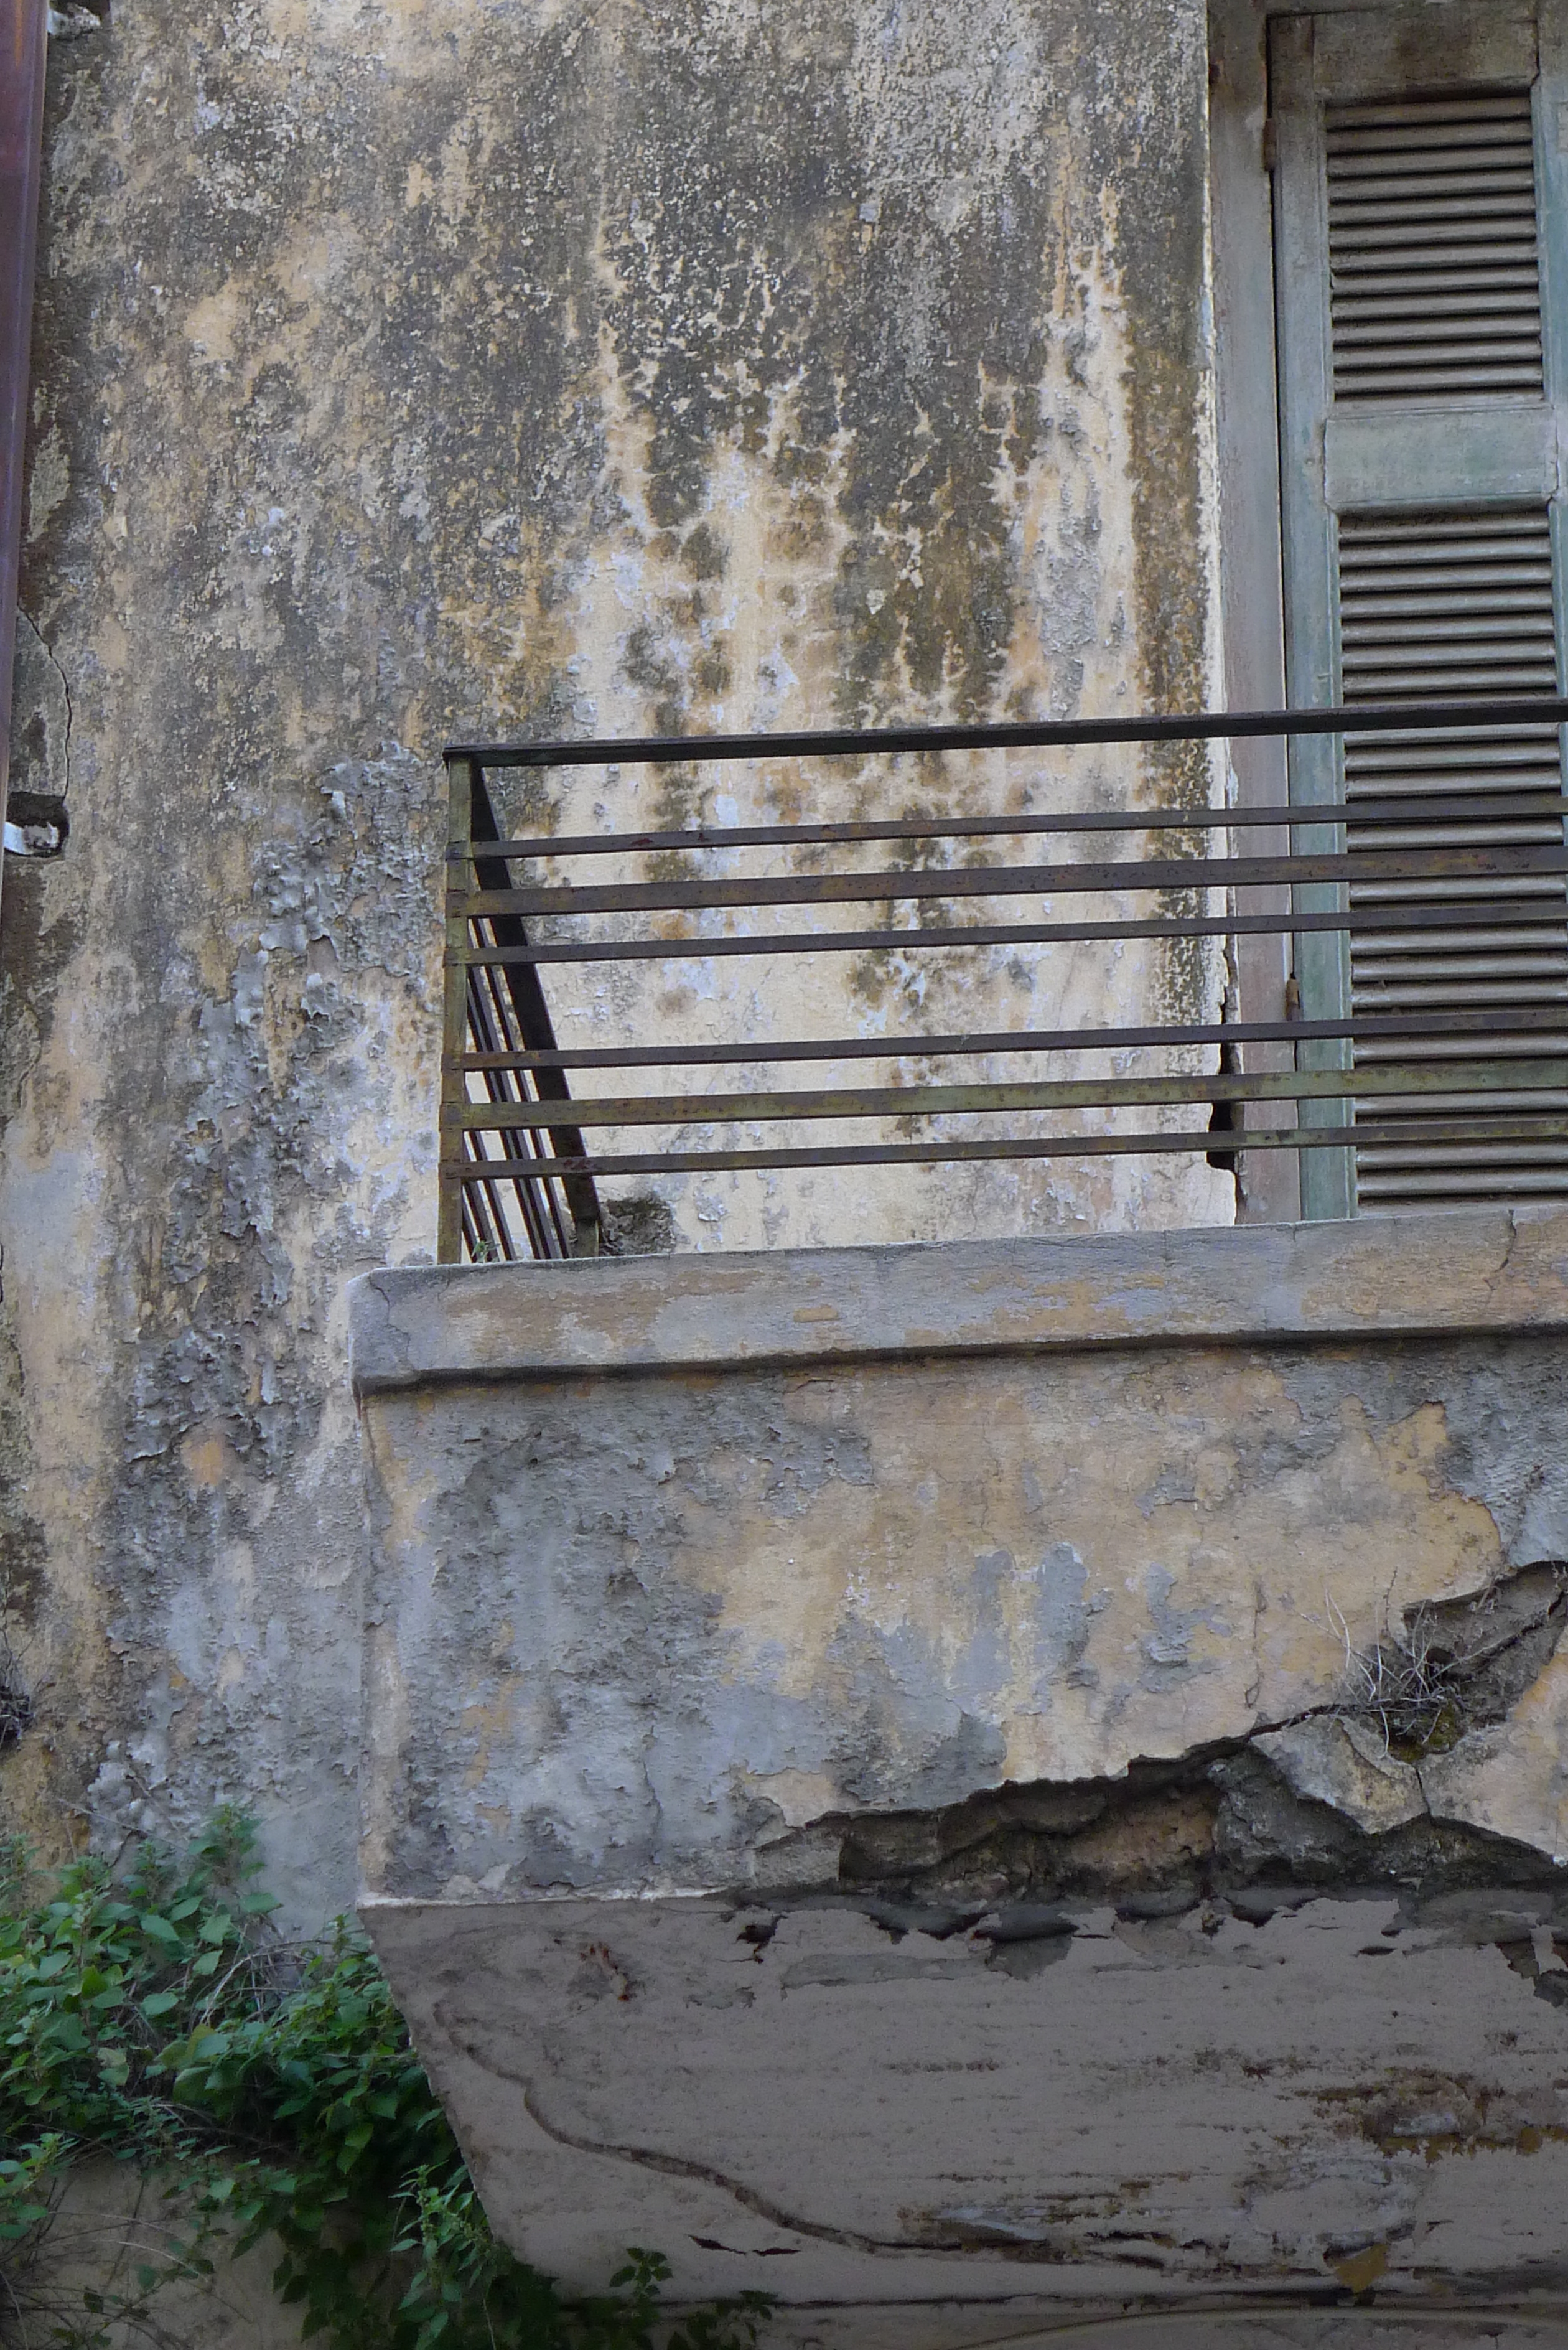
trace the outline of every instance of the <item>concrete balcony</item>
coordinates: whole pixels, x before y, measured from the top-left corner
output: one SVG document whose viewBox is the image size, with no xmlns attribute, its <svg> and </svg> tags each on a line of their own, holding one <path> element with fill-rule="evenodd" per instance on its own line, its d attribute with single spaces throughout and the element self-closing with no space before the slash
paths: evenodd
<svg viewBox="0 0 1568 2350">
<path fill-rule="evenodd" d="M 778 2340 L 947 2350 L 1074 2319 L 1166 2310 L 1165 2343 L 1216 2340 L 1264 2308 L 1299 2312 L 1285 2340 L 1382 2338 L 1380 2315 L 1454 2310 L 1529 2311 L 1542 2343 L 1568 2302 L 1568 1654 L 1557 1655 L 1568 1592 L 1568 1213 L 1484 1210 L 1395 1220 L 1055 1241 L 441 1269 L 371 1275 L 353 1291 L 353 1342 L 375 1552 L 366 1614 L 365 1916 L 502 2232 L 545 2268 L 587 2286 L 632 2242 L 659 2246 L 694 2295 L 762 2284 L 791 2306 Z"/>
</svg>

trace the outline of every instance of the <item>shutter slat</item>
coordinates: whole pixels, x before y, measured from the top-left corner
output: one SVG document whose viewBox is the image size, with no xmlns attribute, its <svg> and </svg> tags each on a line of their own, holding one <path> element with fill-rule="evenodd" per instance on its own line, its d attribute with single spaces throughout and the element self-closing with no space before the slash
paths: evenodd
<svg viewBox="0 0 1568 2350">
<path fill-rule="evenodd" d="M 1379 315 L 1369 311 L 1366 326 L 1347 317 L 1337 329 L 1337 347 L 1347 352 L 1361 344 L 1376 343 L 1421 346 L 1443 339 L 1434 336 L 1432 322 L 1428 316 L 1394 317 L 1384 305 Z M 1487 326 L 1489 311 L 1455 308 L 1450 322 L 1458 331 L 1480 333 Z M 1505 319 L 1487 333 L 1488 343 L 1502 338 L 1528 340 L 1528 329 Z M 1473 317 L 1480 323 L 1472 330 L 1468 322 Z"/>
<path fill-rule="evenodd" d="M 1345 616 L 1356 624 L 1357 648 L 1346 652 L 1346 667 L 1376 667 L 1385 657 L 1384 648 L 1398 647 L 1401 664 L 1423 659 L 1429 664 L 1448 666 L 1454 643 L 1461 641 L 1470 649 L 1469 658 L 1480 661 L 1498 658 L 1533 663 L 1552 661 L 1554 637 L 1537 614 L 1522 610 L 1498 615 L 1486 608 L 1477 614 L 1471 627 L 1449 605 L 1447 617 L 1438 620 L 1424 608 L 1426 599 L 1416 599 L 1413 610 L 1392 617 L 1376 617 L 1354 608 Z M 1397 598 L 1380 599 L 1385 609 Z"/>
<path fill-rule="evenodd" d="M 1511 644 L 1538 638 L 1551 650 L 1553 637 L 1527 608 L 1499 610 L 1490 604 L 1473 615 L 1459 614 L 1448 601 L 1434 609 L 1432 598 L 1412 598 L 1402 611 L 1397 598 L 1377 598 L 1358 607 L 1354 616 L 1361 640 L 1367 645 L 1407 644 L 1412 623 L 1419 622 L 1428 643 L 1440 648 L 1449 641 L 1502 638 Z"/>
<path fill-rule="evenodd" d="M 1533 140 L 1530 94 L 1521 90 L 1475 101 L 1413 100 L 1402 106 L 1329 106 L 1325 120 L 1334 394 L 1338 402 L 1527 395 L 1543 390 Z"/>
<path fill-rule="evenodd" d="M 1426 178 L 1440 183 L 1478 172 L 1478 157 L 1464 151 L 1465 141 L 1456 139 L 1452 130 L 1438 130 L 1422 138 L 1407 137 L 1394 141 L 1382 152 L 1371 153 L 1358 144 L 1348 146 L 1342 140 L 1335 161 L 1335 183 L 1348 200 L 1369 183 L 1400 186 Z M 1514 171 L 1533 169 L 1532 142 L 1528 131 L 1506 149 L 1492 132 L 1482 130 L 1469 135 L 1476 144 L 1510 159 Z"/>
<path fill-rule="evenodd" d="M 1449 263 L 1474 268 L 1479 259 L 1492 258 L 1507 265 L 1527 270 L 1538 249 L 1531 216 L 1521 210 L 1517 224 L 1507 220 L 1501 227 L 1495 216 L 1444 219 L 1439 226 L 1428 217 L 1345 224 L 1335 234 L 1331 228 L 1334 280 L 1338 282 L 1348 266 L 1365 270 L 1394 265 L 1381 257 L 1386 254 L 1398 255 L 1398 266 L 1408 267 L 1419 251 L 1418 265 L 1428 270 L 1442 268 Z M 1477 255 L 1477 246 L 1491 248 L 1489 255 Z"/>
<path fill-rule="evenodd" d="M 1453 980 L 1432 985 L 1392 981 L 1375 986 L 1353 988 L 1353 1007 L 1358 1012 L 1418 1010 L 1424 1013 L 1454 1008 L 1513 1009 L 1568 1002 L 1568 977 L 1554 983 L 1523 978 L 1501 977 L 1490 982 L 1463 982 Z M 1476 1097 L 1471 1097 L 1470 1107 L 1476 1107 Z M 1367 1115 L 1363 1106 L 1358 1114 Z"/>
<path fill-rule="evenodd" d="M 1523 586 L 1533 591 L 1551 569 L 1540 556 L 1512 554 L 1504 544 L 1479 536 L 1473 544 L 1446 543 L 1435 536 L 1425 542 L 1389 536 L 1380 543 L 1369 542 L 1363 559 L 1362 579 L 1367 590 L 1397 588 L 1405 593 L 1427 586 L 1450 592 Z"/>
<path fill-rule="evenodd" d="M 1563 985 L 1561 952 L 1550 955 L 1487 953 L 1479 955 L 1426 956 L 1407 962 L 1363 956 L 1358 972 L 1366 989 L 1383 980 L 1442 983 L 1453 980 L 1511 978 L 1520 979 L 1544 978 Z"/>
<path fill-rule="evenodd" d="M 1532 506 L 1500 512 L 1342 516 L 1338 552 L 1340 655 L 1345 701 L 1392 699 L 1404 691 L 1445 697 L 1520 687 L 1556 690 L 1552 551 L 1546 510 Z M 1509 1027 L 1509 1014 L 1568 1003 L 1568 897 L 1561 876 L 1357 883 L 1351 888 L 1351 1006 L 1357 1013 L 1491 1011 L 1495 1032 L 1355 1045 L 1353 1065 L 1368 1072 L 1389 1063 L 1536 1056 L 1568 1050 L 1568 1037 Z M 1409 817 L 1345 826 L 1348 848 L 1425 847 L 1562 842 L 1563 788 L 1555 729 L 1519 727 L 1481 742 L 1420 729 L 1345 746 L 1346 801 L 1399 799 Z M 1469 1095 L 1458 1091 L 1422 1098 L 1358 1096 L 1355 1115 L 1409 1137 L 1357 1149 L 1357 1200 L 1363 1210 L 1391 1210 L 1414 1200 L 1463 1201 L 1512 1196 L 1568 1197 L 1568 1147 L 1552 1140 L 1427 1144 L 1422 1128 L 1435 1118 L 1561 1110 L 1553 1094 Z M 1379 910 L 1397 904 L 1449 915 L 1439 927 L 1413 935 L 1379 929 Z M 1462 796 L 1475 816 L 1422 820 L 1421 804 Z"/>
<path fill-rule="evenodd" d="M 1424 826 L 1418 823 L 1391 825 L 1381 822 L 1366 830 L 1366 841 L 1383 851 L 1400 847 L 1425 848 L 1562 844 L 1562 817 L 1543 814 L 1538 821 L 1486 822 L 1483 810 L 1473 822 L 1461 823 L 1447 820 Z"/>
<path fill-rule="evenodd" d="M 1426 291 L 1403 296 L 1380 290 L 1373 295 L 1343 293 L 1338 307 L 1342 323 L 1337 332 L 1346 340 L 1353 339 L 1359 322 L 1383 320 L 1391 328 L 1401 322 L 1429 323 L 1430 299 Z M 1517 312 L 1528 313 L 1534 306 L 1534 292 L 1527 287 L 1513 293 L 1499 289 L 1495 280 L 1478 287 L 1469 296 L 1449 286 L 1446 307 L 1456 319 L 1502 317 L 1510 318 Z"/>
<path fill-rule="evenodd" d="M 1329 109 L 1329 126 L 1349 140 L 1362 140 L 1376 137 L 1382 129 L 1390 128 L 1402 136 L 1408 129 L 1423 130 L 1448 125 L 1459 127 L 1529 120 L 1530 105 L 1528 92 L 1511 91 L 1499 94 L 1364 102 L 1352 106 L 1338 106 Z"/>
<path fill-rule="evenodd" d="M 1390 592 L 1392 582 L 1378 582 L 1381 592 L 1355 597 L 1354 608 L 1358 622 L 1372 624 L 1385 616 L 1397 617 L 1402 621 L 1423 617 L 1430 628 L 1445 629 L 1451 618 L 1462 622 L 1472 610 L 1478 626 L 1490 626 L 1494 619 L 1501 622 L 1512 613 L 1526 619 L 1534 610 L 1535 599 L 1527 587 L 1485 591 L 1419 590 L 1401 595 Z"/>
<path fill-rule="evenodd" d="M 1470 880 L 1426 879 L 1357 885 L 1351 894 L 1352 906 L 1362 908 L 1385 905 L 1506 903 L 1520 904 L 1528 899 L 1546 899 L 1555 907 L 1563 903 L 1563 883 L 1560 876 L 1542 875 Z"/>
<path fill-rule="evenodd" d="M 1400 315 L 1408 315 L 1413 302 L 1430 307 L 1431 281 L 1419 254 L 1402 255 L 1397 262 L 1370 269 L 1345 283 L 1344 271 L 1336 274 L 1337 298 L 1353 313 L 1369 315 L 1372 307 L 1389 297 L 1410 296 L 1400 304 Z M 1525 296 L 1532 305 L 1539 300 L 1539 276 L 1536 255 L 1532 253 L 1517 264 L 1495 260 L 1489 265 L 1475 265 L 1485 257 L 1468 254 L 1461 264 L 1443 265 L 1443 297 L 1474 295 L 1490 296 L 1493 289 Z"/>
<path fill-rule="evenodd" d="M 1540 1090 L 1511 1092 L 1499 1089 L 1487 1095 L 1495 1115 L 1534 1109 L 1559 1112 L 1568 1105 L 1568 1092 Z M 1426 1164 L 1438 1163 L 1438 1152 L 1419 1145 L 1405 1146 L 1397 1143 L 1364 1145 L 1363 1158 L 1368 1163 L 1419 1155 Z M 1458 1093 L 1428 1097 L 1428 1107 L 1448 1118 L 1464 1116 L 1474 1107 L 1474 1097 Z M 1448 1146 L 1461 1164 L 1473 1153 L 1516 1149 L 1518 1146 L 1470 1143 Z M 1397 1115 L 1403 1104 L 1399 1096 L 1376 1098 L 1376 1112 L 1380 1118 Z M 1365 1097 L 1365 1107 L 1369 1116 L 1374 1112 L 1375 1097 Z"/>
<path fill-rule="evenodd" d="M 1469 174 L 1463 180 L 1420 182 L 1395 191 L 1392 182 L 1359 190 L 1355 199 L 1343 198 L 1330 205 L 1331 234 L 1337 229 L 1348 242 L 1364 231 L 1386 225 L 1441 224 L 1445 238 L 1472 222 L 1507 222 L 1508 228 L 1500 233 L 1522 237 L 1534 234 L 1533 177 L 1518 185 L 1516 173 Z"/>
<path fill-rule="evenodd" d="M 1359 387 L 1361 397 L 1390 397 L 1401 393 L 1435 400 L 1451 401 L 1454 398 L 1486 393 L 1527 393 L 1536 388 L 1534 374 L 1523 369 L 1513 372 L 1502 369 L 1492 372 L 1481 370 L 1443 372 L 1440 380 L 1387 376 Z M 1353 386 L 1348 395 L 1355 398 L 1356 387 Z"/>
<path fill-rule="evenodd" d="M 1551 691 L 1552 676 L 1545 664 L 1532 665 L 1451 668 L 1439 660 L 1432 660 L 1404 669 L 1394 669 L 1383 662 L 1350 663 L 1362 700 L 1396 700 L 1404 694 L 1421 699 L 1469 691 L 1500 695 Z M 1345 691 L 1350 694 L 1351 681 L 1347 675 Z"/>
<path fill-rule="evenodd" d="M 1372 322 L 1343 329 L 1336 344 L 1336 372 L 1344 387 L 1350 377 L 1386 371 L 1401 374 L 1445 366 L 1457 372 L 1497 367 L 1513 370 L 1527 366 L 1539 373 L 1539 355 L 1531 321 L 1500 321 L 1479 329 L 1468 315 L 1441 322 L 1405 320 Z"/>
<path fill-rule="evenodd" d="M 1358 1051 L 1357 1066 L 1374 1067 L 1377 1063 L 1434 1062 L 1474 1057 L 1475 1038 L 1472 1037 L 1421 1037 L 1400 1043 L 1365 1042 Z M 1568 1052 L 1568 1030 L 1552 1032 L 1533 1028 L 1527 1033 L 1488 1044 L 1493 1058 L 1502 1061 Z"/>
</svg>

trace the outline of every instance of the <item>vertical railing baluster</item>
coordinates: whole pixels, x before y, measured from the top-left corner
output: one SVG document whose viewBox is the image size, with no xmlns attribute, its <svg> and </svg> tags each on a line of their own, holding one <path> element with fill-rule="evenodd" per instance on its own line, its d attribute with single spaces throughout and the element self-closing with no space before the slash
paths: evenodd
<svg viewBox="0 0 1568 2350">
<path fill-rule="evenodd" d="M 454 904 L 473 891 L 472 812 L 475 785 L 483 785 L 478 762 L 460 757 L 447 761 L 449 789 L 448 858 L 445 879 L 445 955 L 439 1138 L 440 1165 L 437 1261 L 441 1263 L 460 1263 L 463 1254 L 463 1182 L 461 1169 L 465 1147 L 462 1114 L 467 1100 L 466 1076 L 462 1065 L 467 1043 L 469 920 L 465 911 L 454 911 Z"/>
<path fill-rule="evenodd" d="M 566 1174 L 558 1180 L 564 1201 L 554 1198 L 557 1186 L 550 1183 L 551 1212 L 564 1256 L 598 1254 L 602 1230 L 596 1188 L 590 1177 Z M 501 982 L 509 998 L 519 1040 L 529 1049 L 553 1052 L 556 1042 L 548 1005 L 535 967 L 524 962 L 501 966 Z M 475 886 L 483 891 L 507 889 L 513 885 L 509 861 L 486 855 L 488 846 L 501 837 L 492 804 L 481 775 L 472 795 L 471 820 Z M 558 1128 L 529 1143 L 530 1157 L 583 1156 L 583 1138 L 576 1128 Z M 535 1097 L 566 1102 L 571 1098 L 569 1083 L 563 1069 L 548 1066 L 533 1071 L 530 1081 Z M 503 914 L 491 925 L 497 944 L 525 947 L 527 932 L 519 918 Z"/>
</svg>

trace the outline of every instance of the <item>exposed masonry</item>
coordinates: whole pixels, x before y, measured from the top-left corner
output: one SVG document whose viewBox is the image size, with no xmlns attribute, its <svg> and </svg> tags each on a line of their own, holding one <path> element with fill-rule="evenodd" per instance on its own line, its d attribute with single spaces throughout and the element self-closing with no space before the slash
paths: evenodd
<svg viewBox="0 0 1568 2350">
<path fill-rule="evenodd" d="M 1354 1684 L 1343 1703 L 1312 1710 L 1245 1740 L 1215 1742 L 1175 1761 L 1135 1761 L 1124 1778 L 1007 1786 L 938 1810 L 828 1815 L 761 1849 L 755 1884 L 736 1893 L 749 1909 L 741 1936 L 760 1950 L 770 1941 L 784 1907 L 841 1905 L 868 1917 L 893 1938 L 967 1935 L 990 1945 L 991 1964 L 1029 1977 L 1061 1959 L 1083 1913 L 1112 1904 L 1123 1920 L 1159 1920 L 1203 1908 L 1208 1932 L 1226 1911 L 1256 1925 L 1324 1894 L 1397 1888 L 1402 1918 L 1427 1923 L 1438 1914 L 1495 1940 L 1543 1999 L 1568 2007 L 1568 1883 L 1562 1865 L 1532 1846 L 1442 1816 L 1421 1775 L 1469 1731 L 1502 1721 L 1552 1659 L 1568 1618 L 1568 1565 L 1555 1561 L 1526 1567 L 1476 1598 L 1415 1610 L 1388 1648 L 1424 1659 L 1429 1697 L 1423 1712 L 1410 1703 L 1395 1734 Z M 1339 1742 L 1415 1802 L 1390 1826 L 1370 1826 L 1351 1814 L 1355 1792 L 1332 1779 Z M 1547 1895 L 1532 1911 L 1556 1936 L 1544 1960 L 1503 1892 Z"/>
</svg>

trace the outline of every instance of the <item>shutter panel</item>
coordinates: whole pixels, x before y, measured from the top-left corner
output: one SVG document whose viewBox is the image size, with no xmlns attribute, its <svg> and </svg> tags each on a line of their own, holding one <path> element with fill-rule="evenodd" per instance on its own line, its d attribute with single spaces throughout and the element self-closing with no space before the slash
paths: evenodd
<svg viewBox="0 0 1568 2350">
<path fill-rule="evenodd" d="M 1528 89 L 1496 95 L 1326 107 L 1325 135 L 1334 401 L 1441 400 L 1494 391 L 1543 393 L 1532 102 Z"/>
<path fill-rule="evenodd" d="M 1276 205 L 1286 563 L 1287 665 L 1293 702 L 1458 699 L 1555 689 L 1561 675 L 1552 317 L 1542 267 L 1542 93 L 1533 19 L 1515 14 L 1445 26 L 1434 12 L 1379 11 L 1276 25 L 1272 60 L 1280 158 Z M 1568 899 L 1560 879 L 1355 886 L 1346 938 L 1297 940 L 1303 1013 L 1490 1011 L 1489 1055 L 1568 1050 Z M 1303 830 L 1302 846 L 1393 847 L 1562 840 L 1560 737 L 1547 725 L 1485 738 L 1426 731 L 1293 748 L 1293 802 L 1398 800 L 1409 820 Z M 1547 1108 L 1542 1097 L 1428 1096 L 1420 1107 L 1375 1093 L 1378 1060 L 1451 1059 L 1476 1047 L 1455 1034 L 1409 1045 L 1301 1047 L 1302 1061 L 1366 1069 L 1369 1086 L 1341 1120 L 1371 1116 L 1403 1129 L 1397 1142 L 1302 1156 L 1304 1211 L 1334 1214 L 1519 1196 L 1568 1196 L 1568 1149 L 1553 1141 L 1427 1143 L 1423 1125 L 1475 1109 Z M 1564 1033 L 1509 1030 L 1512 1012 L 1563 1003 Z M 1379 917 L 1415 902 L 1438 920 L 1417 937 L 1379 926 Z M 1463 816 L 1428 814 L 1436 799 L 1464 802 Z"/>
<path fill-rule="evenodd" d="M 1338 526 L 1339 642 L 1346 702 L 1555 691 L 1556 670 L 1550 519 L 1543 505 L 1499 510 L 1341 516 Z M 1351 888 L 1351 1003 L 1358 1013 L 1490 1009 L 1498 1025 L 1489 1048 L 1503 1055 L 1564 1050 L 1568 1035 L 1508 1031 L 1510 1010 L 1568 1003 L 1568 915 L 1562 879 L 1548 876 L 1499 881 L 1395 882 Z M 1428 732 L 1347 740 L 1344 769 L 1349 806 L 1370 797 L 1408 804 L 1409 823 L 1346 826 L 1349 844 L 1383 847 L 1546 842 L 1563 838 L 1558 731 L 1549 724 L 1477 738 Z M 1568 1196 L 1568 1152 L 1562 1144 L 1424 1143 L 1423 1120 L 1463 1112 L 1461 1096 L 1430 1097 L 1420 1109 L 1367 1093 L 1355 1108 L 1407 1129 L 1399 1143 L 1356 1149 L 1357 1201 L 1362 1209 L 1532 1194 Z M 1456 1044 L 1438 1038 L 1415 1044 L 1356 1045 L 1354 1064 L 1373 1072 L 1378 1060 L 1453 1058 Z M 1380 912 L 1414 902 L 1442 917 L 1442 927 L 1417 935 L 1378 930 Z M 1487 1097 L 1488 1112 L 1543 1107 L 1540 1097 Z M 1433 820 L 1424 811 L 1436 797 L 1466 805 L 1463 820 Z M 1502 909 L 1479 924 L 1466 910 L 1478 902 Z"/>
</svg>

